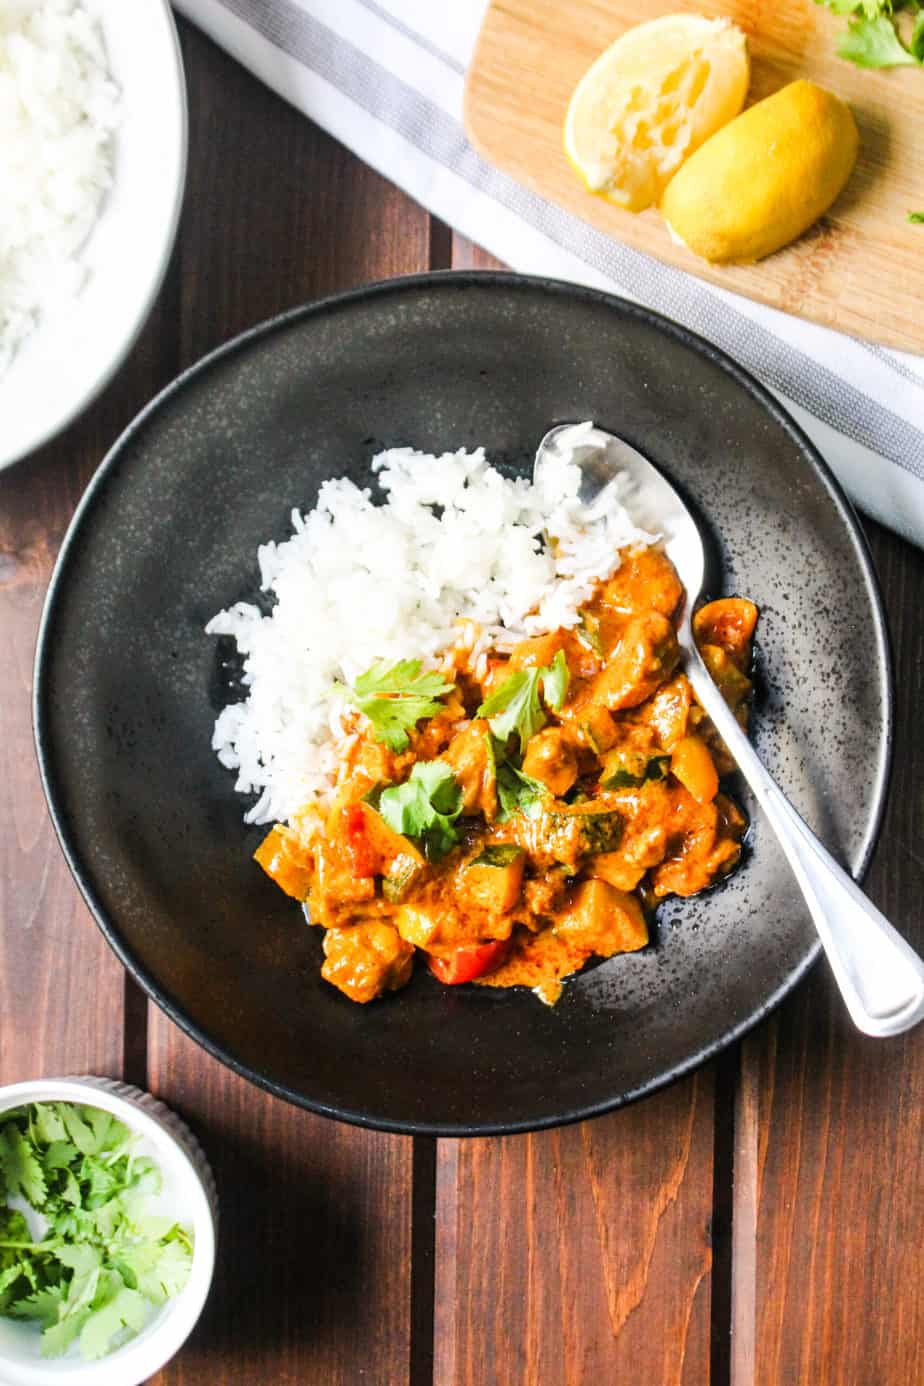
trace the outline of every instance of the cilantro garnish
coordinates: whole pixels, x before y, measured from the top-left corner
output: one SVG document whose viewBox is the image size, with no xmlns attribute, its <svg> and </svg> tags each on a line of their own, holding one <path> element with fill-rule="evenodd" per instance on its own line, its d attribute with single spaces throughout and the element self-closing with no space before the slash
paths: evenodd
<svg viewBox="0 0 924 1386">
<path fill-rule="evenodd" d="M 547 704 L 555 710 L 560 710 L 564 702 L 570 680 L 570 676 L 564 652 L 559 650 L 556 654 L 550 666 L 542 671 L 543 681 L 543 695 Z"/>
<path fill-rule="evenodd" d="M 545 725 L 547 719 L 540 700 L 540 685 L 547 704 L 557 710 L 563 705 L 569 681 L 569 672 L 563 651 L 559 650 L 550 666 L 517 670 L 477 709 L 476 717 L 486 717 L 495 736 L 503 743 L 513 734 L 518 736 L 521 753 L 530 738 Z"/>
<path fill-rule="evenodd" d="M 168 1219 L 145 1215 L 146 1198 L 160 1189 L 160 1173 L 152 1160 L 133 1154 L 134 1137 L 127 1127 L 105 1111 L 63 1103 L 37 1103 L 4 1114 L 0 1122 L 0 1198 L 22 1197 L 45 1219 L 45 1234 L 36 1242 L 23 1213 L 0 1205 L 0 1315 L 36 1321 L 42 1327 L 42 1352 L 47 1357 L 62 1355 L 76 1339 L 87 1360 L 100 1358 L 144 1327 L 153 1307 L 178 1294 L 185 1284 L 192 1264 L 192 1235 Z"/>
<path fill-rule="evenodd" d="M 451 691 L 454 685 L 437 672 L 422 672 L 419 658 L 394 662 L 378 661 L 356 680 L 353 689 L 341 683 L 334 684 L 336 691 L 341 692 L 370 719 L 375 729 L 377 739 L 395 752 L 402 752 L 409 747 L 408 731 L 422 719 L 432 717 L 442 709 L 439 699 Z"/>
<path fill-rule="evenodd" d="M 499 808 L 498 821 L 504 822 L 518 812 L 530 815 L 533 806 L 548 796 L 548 789 L 543 783 L 526 775 L 507 760 L 498 766 L 496 779 Z"/>
<path fill-rule="evenodd" d="M 458 835 L 454 825 L 461 811 L 462 795 L 460 787 L 450 767 L 442 761 L 416 762 L 407 781 L 383 790 L 378 800 L 378 812 L 394 831 L 419 840 L 428 858 L 435 861 L 444 855 L 457 843 Z"/>
<path fill-rule="evenodd" d="M 924 211 L 913 211 L 908 214 L 908 221 L 912 223 L 924 224 Z"/>
<path fill-rule="evenodd" d="M 875 68 L 924 64 L 924 14 L 919 0 L 815 0 L 837 14 L 848 16 L 848 26 L 838 42 L 837 51 L 839 56 L 862 67 Z M 895 11 L 911 10 L 917 16 L 909 45 L 903 43 L 895 23 Z"/>
</svg>

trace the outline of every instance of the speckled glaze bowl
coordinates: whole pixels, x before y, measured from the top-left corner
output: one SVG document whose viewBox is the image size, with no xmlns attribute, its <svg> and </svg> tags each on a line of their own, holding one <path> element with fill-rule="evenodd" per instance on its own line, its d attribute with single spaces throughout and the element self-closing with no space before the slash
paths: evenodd
<svg viewBox="0 0 924 1386">
<path fill-rule="evenodd" d="M 367 485 L 369 458 L 384 445 L 411 444 L 430 452 L 480 444 L 509 472 L 528 472 L 538 439 L 553 422 L 589 419 L 625 437 L 665 470 L 699 514 L 712 551 L 711 595 L 745 593 L 760 606 L 755 734 L 760 753 L 802 814 L 856 874 L 866 865 L 880 817 L 889 762 L 891 705 L 887 636 L 867 550 L 849 506 L 819 456 L 781 408 L 738 367 L 699 339 L 646 311 L 600 293 L 513 275 L 446 274 L 395 281 L 295 311 L 238 339 L 179 378 L 128 429 L 97 473 L 69 530 L 50 589 L 37 654 L 35 720 L 40 764 L 55 826 L 78 883 L 111 945 L 154 999 L 209 1051 L 271 1091 L 329 1115 L 395 1130 L 464 1134 L 518 1131 L 590 1116 L 650 1091 L 714 1053 L 765 1014 L 802 976 L 819 949 L 799 892 L 769 830 L 755 812 L 745 862 L 731 881 L 691 901 L 663 905 L 653 948 L 595 966 L 571 982 L 554 1010 L 527 993 L 442 987 L 420 968 L 407 990 L 363 1009 L 319 980 L 320 936 L 250 860 L 262 832 L 242 825 L 243 803 L 209 748 L 213 718 L 229 694 L 228 651 L 202 631 L 212 613 L 257 591 L 257 544 L 287 535 L 292 506 L 312 506 L 322 479 L 345 474 Z"/>
</svg>

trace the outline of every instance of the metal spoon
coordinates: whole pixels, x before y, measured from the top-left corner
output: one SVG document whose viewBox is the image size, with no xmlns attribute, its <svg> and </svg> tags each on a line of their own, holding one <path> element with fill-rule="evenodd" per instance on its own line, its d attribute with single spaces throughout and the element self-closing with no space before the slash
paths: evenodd
<svg viewBox="0 0 924 1386">
<path fill-rule="evenodd" d="M 873 905 L 802 820 L 765 769 L 703 663 L 693 637 L 691 618 L 704 581 L 705 555 L 699 530 L 689 510 L 668 481 L 646 458 L 620 438 L 600 430 L 567 425 L 551 429 L 539 445 L 534 466 L 534 479 L 548 461 L 569 452 L 583 471 L 579 499 L 589 505 L 616 472 L 629 477 L 624 500 L 635 524 L 663 535 L 664 548 L 685 587 L 685 606 L 677 633 L 687 675 L 698 700 L 731 753 L 774 830 L 801 889 L 852 1019 L 860 1030 L 877 1038 L 899 1034 L 924 1019 L 924 962 Z M 562 434 L 573 432 L 567 448 L 561 448 Z"/>
</svg>

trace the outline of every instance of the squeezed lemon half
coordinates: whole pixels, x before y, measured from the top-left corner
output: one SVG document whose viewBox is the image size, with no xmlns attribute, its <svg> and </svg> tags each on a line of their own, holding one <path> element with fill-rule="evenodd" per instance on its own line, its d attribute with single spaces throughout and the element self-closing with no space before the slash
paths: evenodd
<svg viewBox="0 0 924 1386">
<path fill-rule="evenodd" d="M 745 35 L 728 20 L 676 13 L 630 28 L 595 61 L 573 92 L 564 124 L 564 151 L 589 190 L 629 210 L 638 212 L 657 202 L 682 163 L 718 129 L 736 117 L 743 107 L 750 75 Z"/>
<path fill-rule="evenodd" d="M 859 139 L 856 125 L 848 106 L 833 94 L 805 80 L 795 81 L 757 104 L 719 131 L 681 168 L 667 188 L 660 207 L 673 236 L 698 255 L 712 262 L 755 262 L 796 238 L 827 210 L 844 187 L 856 161 Z"/>
</svg>

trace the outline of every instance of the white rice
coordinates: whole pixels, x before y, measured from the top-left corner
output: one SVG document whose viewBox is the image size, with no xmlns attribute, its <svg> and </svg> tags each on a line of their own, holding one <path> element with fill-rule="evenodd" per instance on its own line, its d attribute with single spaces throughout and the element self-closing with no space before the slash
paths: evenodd
<svg viewBox="0 0 924 1386">
<path fill-rule="evenodd" d="M 100 28 L 86 8 L 75 0 L 0 0 L 0 377 L 6 370 L 16 349 L 44 314 L 52 314 L 68 303 L 81 288 L 86 274 L 78 255 L 96 221 L 112 176 L 112 133 L 118 123 L 118 91 L 110 77 Z"/>
<path fill-rule="evenodd" d="M 239 603 L 215 616 L 206 627 L 208 634 L 233 636 L 243 657 L 248 700 L 226 707 L 216 721 L 212 744 L 223 765 L 238 772 L 236 790 L 260 795 L 244 820 L 257 823 L 287 819 L 333 783 L 337 751 L 343 749 L 341 717 L 347 706 L 330 692 L 335 680 L 350 683 L 378 659 L 420 658 L 433 667 L 454 646 L 474 643 L 472 662 L 488 644 L 507 649 L 522 638 L 573 625 L 597 583 L 615 570 L 621 546 L 652 543 L 655 537 L 635 527 L 626 508 L 623 478 L 612 481 L 588 508 L 577 500 L 580 473 L 573 461 L 574 450 L 588 445 L 591 423 L 573 427 L 558 445 L 563 459 L 543 469 L 541 484 L 508 480 L 488 464 L 483 448 L 435 457 L 406 448 L 383 451 L 371 463 L 386 503 L 374 505 L 371 493 L 344 479 L 325 482 L 310 514 L 292 513 L 293 536 L 284 543 L 269 542 L 257 550 L 262 587 L 277 599 L 268 617 L 252 604 Z M 555 536 L 555 546 L 543 544 L 543 531 Z"/>
</svg>

